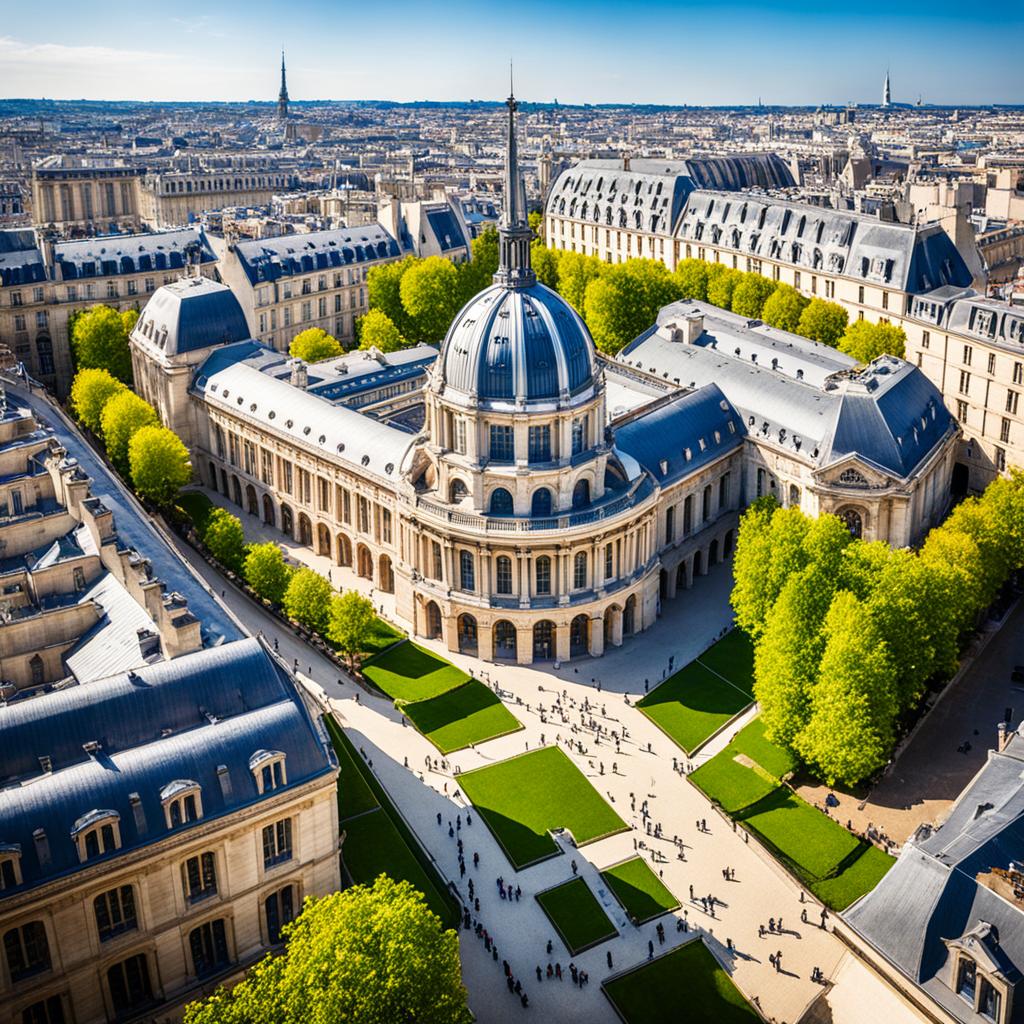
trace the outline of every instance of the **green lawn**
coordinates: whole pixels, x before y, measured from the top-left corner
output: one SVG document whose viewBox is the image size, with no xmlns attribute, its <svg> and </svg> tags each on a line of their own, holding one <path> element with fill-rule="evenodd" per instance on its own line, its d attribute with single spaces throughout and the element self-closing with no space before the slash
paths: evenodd
<svg viewBox="0 0 1024 1024">
<path fill-rule="evenodd" d="M 619 934 L 583 879 L 578 877 L 535 895 L 571 955 L 575 955 Z"/>
<path fill-rule="evenodd" d="M 632 971 L 602 985 L 603 990 L 627 1024 L 678 1024 L 712 1022 L 718 1024 L 757 1024 L 761 1019 L 750 1006 L 702 941 L 698 939 Z"/>
<path fill-rule="evenodd" d="M 756 719 L 736 735 L 726 748 L 691 774 L 689 779 L 710 798 L 717 801 L 727 813 L 734 813 L 762 799 L 775 790 L 779 780 L 795 768 L 795 760 L 789 752 L 767 740 L 760 719 Z M 763 770 L 759 772 L 746 766 L 736 760 L 736 755 L 745 755 Z"/>
<path fill-rule="evenodd" d="M 391 698 L 414 702 L 430 699 L 464 684 L 471 678 L 454 665 L 411 642 L 407 642 L 393 647 L 364 664 L 362 668 L 363 675 L 375 686 Z"/>
<path fill-rule="evenodd" d="M 424 894 L 428 904 L 447 927 L 453 924 L 450 897 L 442 895 L 403 839 L 393 821 L 382 808 L 345 821 L 343 828 L 346 837 L 342 847 L 342 856 L 346 869 L 354 884 L 370 884 L 382 873 L 396 880 L 406 880 Z"/>
<path fill-rule="evenodd" d="M 381 618 L 376 617 L 365 645 L 364 655 L 376 655 L 404 639 L 406 634 Z"/>
<path fill-rule="evenodd" d="M 204 533 L 210 513 L 214 507 L 213 503 L 205 493 L 194 491 L 180 493 L 176 504 L 182 511 L 187 519 L 192 522 L 201 539 Z"/>
<path fill-rule="evenodd" d="M 465 794 L 473 803 L 517 870 L 556 853 L 557 847 L 547 830 L 563 827 L 569 829 L 579 845 L 628 829 L 626 825 L 565 754 L 558 747 L 544 747 L 508 760 L 457 776 Z"/>
<path fill-rule="evenodd" d="M 828 906 L 837 911 L 843 910 L 861 896 L 873 889 L 895 863 L 894 859 L 873 845 L 862 843 L 855 857 L 841 865 L 842 870 L 834 877 L 810 883 L 809 888 Z"/>
<path fill-rule="evenodd" d="M 489 688 L 477 680 L 471 680 L 461 686 L 430 699 L 403 705 L 402 710 L 412 723 L 444 754 L 521 729 L 522 725 Z"/>
<path fill-rule="evenodd" d="M 435 868 L 399 815 L 383 788 L 333 717 L 323 716 L 341 767 L 338 784 L 339 827 L 347 834 L 341 854 L 347 870 L 354 883 L 372 882 L 382 872 L 398 880 L 407 880 L 424 894 L 430 907 L 440 917 L 444 927 L 458 927 L 460 915 L 458 905 Z"/>
<path fill-rule="evenodd" d="M 679 907 L 680 903 L 642 858 L 635 857 L 602 871 L 601 876 L 630 917 L 634 924 L 642 924 Z"/>
<path fill-rule="evenodd" d="M 729 720 L 753 701 L 752 688 L 753 654 L 749 641 L 739 630 L 734 630 L 697 659 L 681 669 L 636 705 L 687 753 L 691 752 Z"/>
</svg>

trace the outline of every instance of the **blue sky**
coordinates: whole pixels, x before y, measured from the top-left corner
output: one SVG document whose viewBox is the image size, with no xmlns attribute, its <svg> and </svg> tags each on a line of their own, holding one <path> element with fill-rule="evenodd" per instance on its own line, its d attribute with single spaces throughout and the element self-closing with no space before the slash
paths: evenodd
<svg viewBox="0 0 1024 1024">
<path fill-rule="evenodd" d="M 517 91 L 526 100 L 577 102 L 649 102 L 709 105 L 757 102 L 788 104 L 878 102 L 886 66 L 891 66 L 895 101 L 948 103 L 1024 103 L 1024 72 L 1019 61 L 1024 35 L 1024 5 L 911 0 L 833 4 L 828 0 L 726 4 L 621 0 L 477 1 L 354 3 L 349 0 L 224 0 L 204 5 L 139 4 L 137 0 L 103 0 L 97 5 L 50 0 L 42 18 L 32 5 L 0 0 L 0 95 L 61 98 L 218 100 L 273 99 L 277 93 L 279 48 L 286 48 L 292 99 L 501 99 L 505 93 L 507 59 L 515 59 Z"/>
</svg>

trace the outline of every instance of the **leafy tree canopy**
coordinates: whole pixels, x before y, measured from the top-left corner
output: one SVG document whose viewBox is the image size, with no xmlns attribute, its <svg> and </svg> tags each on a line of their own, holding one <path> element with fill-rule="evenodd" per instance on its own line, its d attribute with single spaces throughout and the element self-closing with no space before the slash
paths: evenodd
<svg viewBox="0 0 1024 1024">
<path fill-rule="evenodd" d="M 132 383 L 132 371 L 128 336 L 139 314 L 133 310 L 122 313 L 106 305 L 98 305 L 77 316 L 73 325 L 71 345 L 77 369 L 89 368 L 106 369 L 116 378 L 127 384 Z"/>
<path fill-rule="evenodd" d="M 370 308 L 380 309 L 387 315 L 405 337 L 413 337 L 411 321 L 402 302 L 401 291 L 401 283 L 405 273 L 418 261 L 410 254 L 401 260 L 372 267 L 367 276 L 367 291 Z"/>
<path fill-rule="evenodd" d="M 901 358 L 905 356 L 906 334 L 902 328 L 886 323 L 871 323 L 865 320 L 858 320 L 848 325 L 838 344 L 839 350 L 855 358 L 859 363 L 866 364 L 883 354 L 887 354 Z"/>
<path fill-rule="evenodd" d="M 289 617 L 310 629 L 323 634 L 328 624 L 330 612 L 330 603 L 333 591 L 327 579 L 311 569 L 303 567 L 293 573 L 283 596 L 283 605 L 286 613 Z"/>
<path fill-rule="evenodd" d="M 404 274 L 401 281 L 401 302 L 412 323 L 413 337 L 419 341 L 436 344 L 443 340 L 461 304 L 462 295 L 460 287 L 459 273 L 451 262 L 437 255 L 414 262 Z"/>
<path fill-rule="evenodd" d="M 310 328 L 301 332 L 294 337 L 289 347 L 289 353 L 292 357 L 301 359 L 310 363 L 342 355 L 343 350 L 341 345 L 336 339 L 321 328 Z"/>
<path fill-rule="evenodd" d="M 361 885 L 315 900 L 308 900 L 301 915 L 286 929 L 287 945 L 284 955 L 265 957 L 234 989 L 219 988 L 209 999 L 189 1005 L 184 1024 L 329 1024 L 392 1024 L 409 1021 L 418 1024 L 469 1024 L 471 1017 L 461 979 L 458 939 L 454 930 L 442 931 L 439 919 L 429 910 L 421 894 L 407 882 L 396 882 L 381 874 L 371 887 Z"/>
<path fill-rule="evenodd" d="M 700 301 L 707 301 L 708 295 L 708 276 L 709 265 L 703 260 L 688 258 L 678 262 L 675 271 L 675 276 L 680 289 L 682 298 Z"/>
<path fill-rule="evenodd" d="M 531 264 L 539 282 L 554 290 L 559 290 L 559 258 L 558 253 L 548 248 L 539 240 L 534 240 L 530 245 Z"/>
<path fill-rule="evenodd" d="M 776 289 L 775 283 L 759 274 L 751 272 L 744 273 L 736 285 L 732 295 L 731 308 L 733 312 L 750 319 L 761 319 L 764 305 Z"/>
<path fill-rule="evenodd" d="M 370 309 L 360 320 L 360 348 L 366 350 L 375 348 L 384 353 L 396 351 L 406 346 L 407 343 L 390 317 L 380 309 Z"/>
<path fill-rule="evenodd" d="M 726 310 L 731 309 L 733 294 L 743 276 L 740 271 L 727 267 L 723 264 L 710 264 L 708 271 L 707 301 Z"/>
<path fill-rule="evenodd" d="M 154 409 L 149 404 L 132 392 L 125 390 L 111 397 L 103 407 L 100 419 L 101 430 L 109 459 L 123 475 L 129 472 L 128 456 L 129 444 L 134 433 L 141 427 L 158 424 L 158 418 Z"/>
<path fill-rule="evenodd" d="M 241 572 L 246 550 L 245 534 L 240 519 L 225 509 L 218 507 L 210 512 L 203 537 L 203 541 L 212 556 L 223 565 L 237 573 Z"/>
<path fill-rule="evenodd" d="M 790 285 L 779 284 L 775 290 L 766 300 L 761 313 L 761 319 L 771 326 L 793 333 L 798 331 L 801 316 L 810 301 Z"/>
<path fill-rule="evenodd" d="M 611 354 L 617 352 L 654 323 L 661 308 L 679 298 L 679 286 L 664 264 L 656 260 L 635 259 L 624 263 L 610 266 L 587 286 L 584 305 L 586 321 L 597 347 L 602 351 Z"/>
<path fill-rule="evenodd" d="M 332 596 L 330 607 L 330 617 L 326 634 L 328 639 L 336 644 L 349 661 L 350 666 L 354 666 L 355 658 L 366 649 L 376 620 L 373 606 L 369 599 L 355 591 L 350 590 L 342 594 Z"/>
<path fill-rule="evenodd" d="M 73 380 L 70 395 L 71 405 L 77 419 L 88 429 L 98 435 L 101 430 L 101 418 L 103 409 L 108 400 L 120 393 L 127 390 L 125 385 L 105 369 L 87 368 L 78 371 Z"/>
<path fill-rule="evenodd" d="M 810 301 L 801 314 L 797 332 L 805 337 L 832 347 L 836 347 L 846 328 L 848 317 L 846 310 L 836 303 L 816 298 Z"/>
<path fill-rule="evenodd" d="M 582 316 L 585 309 L 585 298 L 588 285 L 602 273 L 606 266 L 598 257 L 564 250 L 558 257 L 558 274 L 560 295 Z"/>
<path fill-rule="evenodd" d="M 187 449 L 175 433 L 163 426 L 151 425 L 139 428 L 133 435 L 129 443 L 129 464 L 132 483 L 138 494 L 162 507 L 170 505 L 177 496 L 180 489 L 191 480 L 192 470 Z"/>
<path fill-rule="evenodd" d="M 293 571 L 286 562 L 279 546 L 272 542 L 250 545 L 245 554 L 242 569 L 243 575 L 247 583 L 259 596 L 276 604 L 282 601 Z"/>
</svg>

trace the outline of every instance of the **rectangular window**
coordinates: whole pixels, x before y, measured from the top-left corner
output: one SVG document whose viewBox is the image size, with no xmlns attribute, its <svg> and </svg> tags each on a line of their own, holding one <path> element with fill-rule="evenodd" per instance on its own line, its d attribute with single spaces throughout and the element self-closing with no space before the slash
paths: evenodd
<svg viewBox="0 0 1024 1024">
<path fill-rule="evenodd" d="M 1005 443 L 1009 443 L 1010 437 L 1011 421 L 1006 418 L 1002 418 L 1001 422 L 1000 437 L 1001 442 Z"/>
<path fill-rule="evenodd" d="M 510 463 L 514 461 L 514 428 L 510 425 L 491 425 L 489 433 L 490 434 L 489 455 L 491 461 L 499 463 Z"/>
<path fill-rule="evenodd" d="M 273 456 L 271 452 L 266 449 L 261 449 L 261 480 L 268 485 L 273 486 Z"/>
<path fill-rule="evenodd" d="M 247 440 L 243 442 L 243 453 L 244 469 L 245 473 L 253 477 L 256 477 L 256 446 L 251 442 Z"/>
<path fill-rule="evenodd" d="M 1008 390 L 1007 395 L 1005 411 L 1011 414 L 1016 415 L 1018 411 L 1019 392 L 1012 390 Z"/>
<path fill-rule="evenodd" d="M 392 515 L 390 509 L 381 509 L 381 539 L 383 543 L 388 544 L 392 543 Z"/>
<path fill-rule="evenodd" d="M 351 493 L 347 490 L 342 489 L 341 492 L 341 513 L 342 521 L 347 524 L 351 524 L 352 515 L 351 508 Z"/>
<path fill-rule="evenodd" d="M 675 533 L 675 508 L 671 507 L 666 510 L 665 529 L 665 544 L 669 544 L 673 541 Z"/>
<path fill-rule="evenodd" d="M 264 867 L 268 868 L 292 859 L 292 832 L 290 819 L 284 819 L 274 824 L 266 827 L 262 830 L 262 839 Z"/>
<path fill-rule="evenodd" d="M 547 556 L 540 556 L 536 562 L 535 569 L 536 591 L 537 595 L 549 595 L 551 592 L 551 559 Z"/>
<path fill-rule="evenodd" d="M 683 506 L 683 521 L 682 528 L 684 537 L 688 536 L 692 529 L 692 508 L 693 502 L 692 495 L 685 498 Z"/>
<path fill-rule="evenodd" d="M 14 328 L 16 332 L 22 332 L 26 331 L 26 320 L 24 314 L 18 314 L 14 316 Z"/>
<path fill-rule="evenodd" d="M 264 903 L 267 927 L 268 943 L 274 945 L 281 941 L 281 931 L 283 927 L 294 919 L 295 890 L 293 886 L 287 886 L 266 898 Z"/>
<path fill-rule="evenodd" d="M 454 443 L 455 451 L 460 454 L 466 454 L 467 450 L 466 435 L 466 423 L 464 419 L 460 417 L 455 420 L 455 434 Z"/>
<path fill-rule="evenodd" d="M 1024 383 L 1024 363 L 1015 361 L 1013 369 L 1013 384 L 1019 384 Z"/>
<path fill-rule="evenodd" d="M 193 963 L 194 973 L 199 977 L 213 973 L 230 963 L 224 919 L 218 919 L 199 926 L 190 932 L 189 941 Z"/>
<path fill-rule="evenodd" d="M 21 1013 L 22 1024 L 65 1024 L 66 1018 L 63 999 L 61 995 L 54 995 L 26 1007 Z"/>
<path fill-rule="evenodd" d="M 357 512 L 358 518 L 357 527 L 360 532 L 367 534 L 370 532 L 370 523 L 369 504 L 368 499 L 361 495 L 357 499 Z"/>
<path fill-rule="evenodd" d="M 326 479 L 318 476 L 319 507 L 319 511 L 330 512 L 330 505 L 331 483 Z"/>
<path fill-rule="evenodd" d="M 100 942 L 104 942 L 118 935 L 136 928 L 138 923 L 135 906 L 133 889 L 131 885 L 124 885 L 97 896 L 94 901 L 94 909 Z"/>
<path fill-rule="evenodd" d="M 36 327 L 41 330 L 47 328 L 48 324 L 48 313 L 45 311 L 40 311 L 36 313 Z"/>
<path fill-rule="evenodd" d="M 604 576 L 605 580 L 611 580 L 614 575 L 614 551 L 612 543 L 608 543 L 605 547 L 604 564 Z"/>
<path fill-rule="evenodd" d="M 965 366 L 970 366 L 972 362 L 972 357 L 973 351 L 970 345 L 963 345 L 963 362 Z"/>
<path fill-rule="evenodd" d="M 719 509 L 724 509 L 728 508 L 729 502 L 729 489 L 730 475 L 727 471 L 720 479 L 719 486 Z"/>
<path fill-rule="evenodd" d="M 581 454 L 586 448 L 588 441 L 588 436 L 589 416 L 585 415 L 580 417 L 575 418 L 572 423 L 572 456 Z"/>
<path fill-rule="evenodd" d="M 183 867 L 185 897 L 191 903 L 195 903 L 217 894 L 217 882 L 214 853 L 206 852 L 199 855 L 188 858 Z"/>
<path fill-rule="evenodd" d="M 460 554 L 460 585 L 462 590 L 471 593 L 475 591 L 475 566 L 472 553 L 468 551 L 462 551 Z"/>
<path fill-rule="evenodd" d="M 293 492 L 293 468 L 291 463 L 285 460 L 281 460 L 281 466 L 282 472 L 281 476 L 282 490 L 290 496 Z"/>
<path fill-rule="evenodd" d="M 311 484 L 311 475 L 306 469 L 299 468 L 299 480 L 301 491 L 298 499 L 305 504 L 310 505 L 312 501 Z"/>
<path fill-rule="evenodd" d="M 528 431 L 528 460 L 530 464 L 546 463 L 551 461 L 551 434 L 549 424 L 540 426 L 529 426 Z"/>
<path fill-rule="evenodd" d="M 996 357 L 994 353 L 990 353 L 988 356 L 988 373 L 993 375 L 996 371 Z"/>
<path fill-rule="evenodd" d="M 499 556 L 496 561 L 496 590 L 498 594 L 510 595 L 512 592 L 512 564 L 511 559 L 506 556 Z"/>
<path fill-rule="evenodd" d="M 967 370 L 960 370 L 959 392 L 962 394 L 969 394 L 970 374 Z"/>
<path fill-rule="evenodd" d="M 888 311 L 889 305 L 889 293 L 883 290 L 882 295 L 882 308 Z"/>
<path fill-rule="evenodd" d="M 957 401 L 957 419 L 962 424 L 966 424 L 968 416 L 968 403 L 959 399 Z"/>
<path fill-rule="evenodd" d="M 996 446 L 994 450 L 995 458 L 995 463 L 997 471 L 1001 473 L 1006 471 L 1006 454 L 1003 448 Z"/>
<path fill-rule="evenodd" d="M 49 969 L 51 964 L 45 927 L 41 921 L 34 921 L 7 931 L 4 936 L 4 945 L 11 981 L 16 982 Z"/>
<path fill-rule="evenodd" d="M 127 290 L 129 296 L 138 294 L 138 282 L 134 279 L 130 279 L 127 283 Z"/>
<path fill-rule="evenodd" d="M 992 986 L 987 980 L 983 979 L 981 985 L 981 991 L 979 1003 L 979 1013 L 989 1020 L 999 1024 L 1001 1003 L 1001 993 Z"/>
<path fill-rule="evenodd" d="M 922 348 L 927 350 L 930 346 L 930 332 L 926 330 L 922 334 Z"/>
<path fill-rule="evenodd" d="M 111 967 L 107 973 L 108 986 L 115 1014 L 126 1016 L 152 1002 L 153 997 L 146 954 L 138 954 Z"/>
<path fill-rule="evenodd" d="M 443 580 L 443 563 L 441 547 L 439 543 L 435 541 L 431 541 L 432 578 L 439 581 Z"/>
<path fill-rule="evenodd" d="M 587 554 L 582 552 L 576 555 L 574 561 L 574 570 L 573 585 L 574 589 L 579 590 L 585 588 L 587 584 Z"/>
</svg>

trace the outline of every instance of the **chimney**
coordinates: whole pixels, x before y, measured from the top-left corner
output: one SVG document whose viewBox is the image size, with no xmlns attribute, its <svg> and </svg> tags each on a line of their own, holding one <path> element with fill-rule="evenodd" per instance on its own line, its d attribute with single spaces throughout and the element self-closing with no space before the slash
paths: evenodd
<svg viewBox="0 0 1024 1024">
<path fill-rule="evenodd" d="M 308 386 L 308 365 L 302 360 L 297 358 L 289 361 L 290 375 L 290 383 L 294 386 L 305 390 Z"/>
<path fill-rule="evenodd" d="M 629 154 L 625 154 L 623 157 L 623 171 L 630 171 L 630 166 L 631 158 Z"/>
<path fill-rule="evenodd" d="M 1001 752 L 1006 749 L 1011 739 L 1015 735 L 1015 731 L 1011 729 L 1007 721 L 1001 721 L 997 726 L 997 752 Z"/>
<path fill-rule="evenodd" d="M 699 313 L 692 313 L 685 318 L 683 322 L 683 343 L 692 345 L 700 338 L 704 331 L 704 321 L 703 314 Z"/>
</svg>

